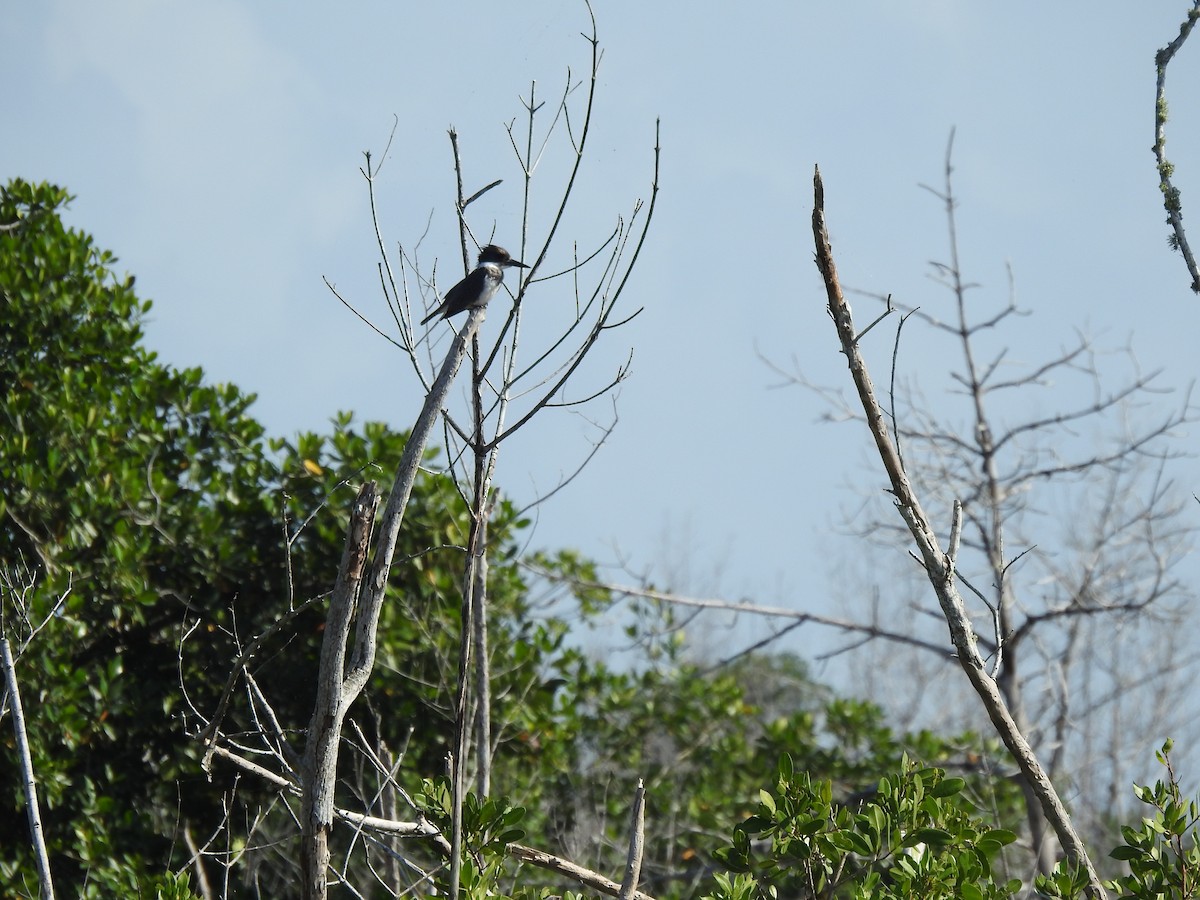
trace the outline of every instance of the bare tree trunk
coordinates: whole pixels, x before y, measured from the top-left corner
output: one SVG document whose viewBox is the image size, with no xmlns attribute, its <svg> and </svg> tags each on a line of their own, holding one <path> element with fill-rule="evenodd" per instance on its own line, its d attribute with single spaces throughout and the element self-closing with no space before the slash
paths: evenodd
<svg viewBox="0 0 1200 900">
<path fill-rule="evenodd" d="M 485 316 L 484 308 L 473 309 L 451 346 L 404 449 L 380 525 L 370 566 L 362 571 L 377 499 L 373 482 L 363 488 L 355 505 L 347 546 L 332 600 L 322 648 L 317 700 L 309 730 L 302 769 L 302 883 L 304 900 L 323 900 L 327 896 L 328 832 L 333 820 L 333 799 L 342 722 L 351 704 L 365 686 L 374 663 L 377 624 L 401 525 L 428 439 L 466 353 L 466 348 Z M 348 656 L 347 646 L 352 618 L 355 624 L 355 642 Z M 370 514 L 364 509 L 369 500 Z"/>
<path fill-rule="evenodd" d="M 1008 565 L 1005 553 L 1004 507 L 1006 490 L 997 466 L 997 449 L 985 405 L 985 387 L 975 360 L 971 327 L 966 308 L 966 286 L 963 282 L 958 250 L 958 232 L 955 216 L 956 203 L 950 186 L 951 156 L 948 147 L 945 166 L 946 193 L 938 196 L 944 201 L 949 229 L 950 258 L 946 278 L 956 300 L 957 333 L 964 357 L 964 383 L 970 393 L 975 421 L 973 435 L 983 483 L 980 495 L 984 508 L 979 527 L 979 536 L 991 576 L 998 634 L 1002 636 L 1012 633 L 1013 592 L 1007 574 Z M 1055 852 L 1033 785 L 1022 781 L 1026 818 L 1029 826 L 1031 850 L 1038 874 L 1049 875 L 1056 865 Z M 1030 725 L 1021 691 L 1022 684 L 1017 675 L 1018 662 L 1014 647 L 1009 647 L 1006 657 L 997 663 L 996 683 L 1021 734 L 1030 734 Z M 1004 645 L 998 640 L 998 652 Z M 1054 768 L 1047 773 L 1054 776 Z"/>
<path fill-rule="evenodd" d="M 30 831 L 30 837 L 38 871 L 40 900 L 53 900 L 54 894 L 49 858 L 45 843 L 36 786 L 36 778 L 32 762 L 14 662 L 9 641 L 6 637 L 0 636 L 0 659 L 4 668 L 5 687 L 11 703 L 15 740 L 17 746 Z"/>
<path fill-rule="evenodd" d="M 463 622 L 463 641 L 468 639 L 468 627 L 474 651 L 473 675 L 475 703 L 474 721 L 476 765 L 476 792 L 481 799 L 490 792 L 491 763 L 491 737 L 490 664 L 487 614 L 488 524 L 491 513 L 490 492 L 498 448 L 486 449 L 484 394 L 485 381 L 479 344 L 476 339 L 473 356 L 474 484 L 475 488 L 472 503 L 472 533 L 468 569 L 469 575 L 465 588 L 469 599 L 462 610 L 470 616 Z"/>
<path fill-rule="evenodd" d="M 476 769 L 476 791 L 481 799 L 489 794 L 492 763 L 491 754 L 491 732 L 490 655 L 488 638 L 487 585 L 488 570 L 487 537 L 490 509 L 489 505 L 481 514 L 479 546 L 472 572 L 473 577 L 470 589 L 474 652 L 475 713 L 474 718 Z"/>
<path fill-rule="evenodd" d="M 464 580 L 461 608 L 460 640 L 455 707 L 454 748 L 450 759 L 451 779 L 451 851 L 449 863 L 449 895 L 457 898 L 459 894 L 463 838 L 462 810 L 466 792 L 466 774 L 470 740 L 469 695 L 473 633 L 471 628 L 473 587 L 475 582 L 474 567 L 477 561 L 475 546 L 479 532 L 479 522 L 473 520 L 468 550 L 468 565 Z"/>
<path fill-rule="evenodd" d="M 371 530 L 378 502 L 376 482 L 367 482 L 361 488 L 352 507 L 346 544 L 328 615 L 319 671 L 317 697 L 309 729 L 301 773 L 303 794 L 302 815 L 302 895 L 308 900 L 323 900 L 327 896 L 326 873 L 329 861 L 328 833 L 332 824 L 338 750 L 344 715 L 358 692 L 348 690 L 344 677 L 346 646 L 365 567 Z"/>
</svg>

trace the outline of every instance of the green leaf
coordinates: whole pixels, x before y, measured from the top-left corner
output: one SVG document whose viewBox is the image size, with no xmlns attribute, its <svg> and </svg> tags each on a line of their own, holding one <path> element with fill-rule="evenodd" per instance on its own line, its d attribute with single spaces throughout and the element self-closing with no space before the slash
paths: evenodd
<svg viewBox="0 0 1200 900">
<path fill-rule="evenodd" d="M 778 771 L 780 779 L 785 782 L 790 782 L 794 773 L 794 765 L 792 757 L 789 753 L 784 753 L 779 757 L 778 766 Z"/>
<path fill-rule="evenodd" d="M 942 846 L 953 842 L 953 836 L 945 830 L 936 828 L 920 828 L 906 835 L 902 845 L 906 847 L 910 847 L 923 843 L 933 846 Z"/>
<path fill-rule="evenodd" d="M 773 797 L 768 791 L 760 789 L 759 794 L 760 801 L 764 807 L 768 809 L 773 816 L 777 810 L 775 801 Z"/>
<path fill-rule="evenodd" d="M 1142 857 L 1144 855 L 1144 851 L 1136 847 L 1126 845 L 1122 845 L 1113 849 L 1109 854 L 1111 858 L 1119 860 L 1130 860 Z"/>
<path fill-rule="evenodd" d="M 966 787 L 966 780 L 956 777 L 949 777 L 944 779 L 929 791 L 931 797 L 942 798 L 954 795 L 959 793 Z"/>
</svg>

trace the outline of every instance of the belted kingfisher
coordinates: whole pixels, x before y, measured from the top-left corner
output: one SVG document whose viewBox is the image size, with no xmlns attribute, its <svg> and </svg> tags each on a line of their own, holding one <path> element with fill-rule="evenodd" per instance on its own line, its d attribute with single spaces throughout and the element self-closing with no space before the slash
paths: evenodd
<svg viewBox="0 0 1200 900">
<path fill-rule="evenodd" d="M 447 292 L 443 301 L 438 307 L 421 321 L 421 326 L 439 316 L 448 318 L 462 311 L 486 305 L 497 291 L 503 279 L 504 269 L 508 267 L 530 268 L 525 264 L 512 258 L 508 251 L 498 246 L 490 244 L 480 250 L 477 267 Z"/>
</svg>

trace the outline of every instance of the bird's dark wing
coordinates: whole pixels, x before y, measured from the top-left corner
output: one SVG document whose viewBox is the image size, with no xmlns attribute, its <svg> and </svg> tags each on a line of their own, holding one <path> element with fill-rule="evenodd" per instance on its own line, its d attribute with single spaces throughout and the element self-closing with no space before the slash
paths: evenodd
<svg viewBox="0 0 1200 900">
<path fill-rule="evenodd" d="M 468 308 L 480 293 L 482 276 L 478 268 L 454 285 L 446 294 L 443 301 L 421 324 L 423 324 L 440 315 L 448 318 Z"/>
<path fill-rule="evenodd" d="M 464 285 L 467 279 L 463 279 L 448 291 L 444 298 L 442 303 L 421 322 L 422 326 L 438 316 L 449 317 L 459 311 L 463 307 L 456 304 L 461 303 L 461 296 L 464 291 Z"/>
</svg>

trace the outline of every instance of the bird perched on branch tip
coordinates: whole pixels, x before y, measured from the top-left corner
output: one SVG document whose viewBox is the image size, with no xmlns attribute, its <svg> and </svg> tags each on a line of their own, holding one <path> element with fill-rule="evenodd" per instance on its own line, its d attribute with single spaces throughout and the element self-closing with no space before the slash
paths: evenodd
<svg viewBox="0 0 1200 900">
<path fill-rule="evenodd" d="M 462 311 L 486 305 L 498 290 L 503 280 L 504 269 L 510 267 L 530 268 L 526 264 L 514 259 L 504 248 L 490 244 L 480 250 L 477 267 L 447 292 L 442 303 L 421 321 L 421 326 L 440 316 L 448 318 Z"/>
</svg>

